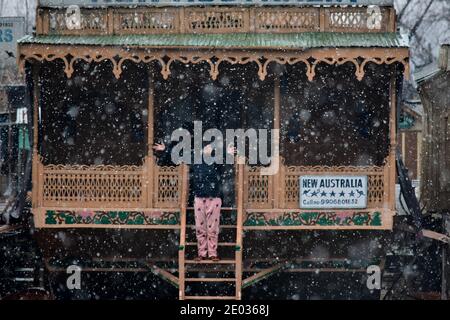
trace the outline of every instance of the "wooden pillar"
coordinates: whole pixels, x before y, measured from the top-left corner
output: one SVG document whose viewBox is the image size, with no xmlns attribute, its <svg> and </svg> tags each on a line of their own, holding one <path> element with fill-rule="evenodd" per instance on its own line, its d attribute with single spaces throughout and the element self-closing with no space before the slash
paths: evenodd
<svg viewBox="0 0 450 320">
<path fill-rule="evenodd" d="M 389 194 L 388 198 L 389 204 L 389 209 L 395 212 L 395 189 L 397 180 L 396 167 L 396 160 L 397 134 L 397 112 L 396 75 L 396 70 L 394 66 L 393 71 L 393 75 L 391 76 L 390 91 L 391 102 L 390 119 L 389 129 L 390 135 L 390 144 L 389 169 Z"/>
<path fill-rule="evenodd" d="M 33 119 L 33 130 L 32 173 L 32 207 L 35 209 L 39 207 L 42 200 L 41 198 L 42 194 L 38 191 L 42 189 L 42 182 L 40 178 L 42 174 L 41 169 L 40 171 L 41 166 L 38 151 L 38 137 L 39 115 L 39 102 L 40 98 L 39 79 L 39 66 L 33 64 L 32 70 L 33 92 L 33 108 L 32 113 Z"/>
<path fill-rule="evenodd" d="M 441 260 L 442 265 L 441 282 L 441 300 L 449 300 L 449 286 L 448 282 L 449 270 L 449 260 L 448 255 L 450 247 L 449 243 L 441 244 L 441 255 L 442 253 Z M 446 236 L 450 236 L 450 212 L 442 212 L 442 226 L 443 232 Z"/>
<path fill-rule="evenodd" d="M 401 152 L 402 158 L 404 163 L 406 163 L 406 133 L 404 132 L 402 132 L 400 133 L 401 137 Z"/>
<path fill-rule="evenodd" d="M 181 164 L 181 184 L 180 207 L 180 231 L 179 254 L 179 299 L 184 301 L 185 295 L 185 263 L 186 241 L 186 218 L 187 210 L 188 192 L 189 182 L 188 184 L 189 174 L 189 170 L 187 164 Z"/>
<path fill-rule="evenodd" d="M 155 165 L 155 161 L 152 148 L 154 143 L 154 82 L 153 76 L 152 72 L 153 70 L 149 65 L 148 74 L 149 89 L 148 94 L 148 116 L 147 149 L 148 154 L 146 163 L 144 164 L 146 167 L 144 170 L 146 178 L 145 184 L 146 200 L 146 204 L 148 208 L 152 208 L 154 204 L 154 193 Z"/>
<path fill-rule="evenodd" d="M 148 76 L 149 85 L 148 100 L 148 134 L 147 138 L 148 150 L 148 155 L 152 157 L 153 157 L 152 147 L 154 143 L 154 81 L 151 67 L 149 67 Z"/>
<path fill-rule="evenodd" d="M 280 84 L 280 80 L 279 75 L 276 74 L 274 84 L 274 112 L 273 127 L 276 131 L 281 129 L 281 99 Z M 282 184 L 282 178 L 281 174 L 282 170 L 278 170 L 278 171 L 273 177 L 273 186 L 272 190 L 273 194 L 273 208 L 280 208 L 282 195 L 282 190 L 280 189 Z M 279 155 L 275 155 L 275 157 L 279 157 Z M 276 159 L 280 162 L 280 158 Z M 272 154 L 272 159 L 274 156 Z M 279 144 L 279 141 L 276 142 Z"/>
<path fill-rule="evenodd" d="M 236 299 L 241 301 L 242 295 L 242 277 L 243 243 L 243 220 L 245 212 L 244 211 L 244 174 L 245 166 L 242 162 L 238 162 L 237 169 L 238 180 L 237 201 L 237 232 L 236 239 L 237 237 L 236 248 L 236 286 Z"/>
<path fill-rule="evenodd" d="M 418 131 L 417 134 L 417 178 L 420 182 L 421 180 L 421 176 L 422 158 L 421 160 L 422 152 L 422 131 Z"/>
</svg>

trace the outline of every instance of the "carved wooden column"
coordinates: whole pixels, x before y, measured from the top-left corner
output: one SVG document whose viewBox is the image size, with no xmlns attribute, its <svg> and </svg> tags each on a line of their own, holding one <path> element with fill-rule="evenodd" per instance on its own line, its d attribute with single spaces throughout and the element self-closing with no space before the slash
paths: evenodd
<svg viewBox="0 0 450 320">
<path fill-rule="evenodd" d="M 236 296 L 238 300 L 241 300 L 242 292 L 242 275 L 243 271 L 242 266 L 243 252 L 243 223 L 245 211 L 244 202 L 244 181 L 245 159 L 239 159 L 237 166 L 237 181 L 238 185 L 237 196 L 237 231 L 236 240 L 237 238 L 236 247 Z"/>
<path fill-rule="evenodd" d="M 389 154 L 387 164 L 386 162 L 388 173 L 388 178 L 384 180 L 389 184 L 385 188 L 388 194 L 387 196 L 388 208 L 391 214 L 389 217 L 385 217 L 385 223 L 388 223 L 389 225 L 385 224 L 386 227 L 392 228 L 393 224 L 393 218 L 392 214 L 395 210 L 396 201 L 395 196 L 395 191 L 397 179 L 396 166 L 396 158 L 397 136 L 397 98 L 396 89 L 397 85 L 396 78 L 396 68 L 392 67 L 393 73 L 391 77 L 390 88 L 390 121 L 389 125 L 390 143 Z"/>
<path fill-rule="evenodd" d="M 154 143 L 154 93 L 155 89 L 153 76 L 152 72 L 153 70 L 150 65 L 148 68 L 148 80 L 149 84 L 148 99 L 148 116 L 147 149 L 147 157 L 144 170 L 146 179 L 145 184 L 146 185 L 145 189 L 147 201 L 146 202 L 148 208 L 152 208 L 154 203 L 154 190 L 155 182 L 154 184 L 155 174 L 155 161 L 152 148 Z"/>
<path fill-rule="evenodd" d="M 180 233 L 179 250 L 178 254 L 179 262 L 178 269 L 179 267 L 179 299 L 184 301 L 185 295 L 185 263 L 186 241 L 186 223 L 188 195 L 189 181 L 189 168 L 187 164 L 183 163 L 181 166 L 181 178 L 180 187 L 181 191 L 180 198 Z"/>
<path fill-rule="evenodd" d="M 31 72 L 32 72 L 33 90 L 33 136 L 32 171 L 32 206 L 35 210 L 39 205 L 40 199 L 40 195 L 38 192 L 40 183 L 39 178 L 40 174 L 39 169 L 38 141 L 38 126 L 39 104 L 40 95 L 39 86 L 39 66 L 33 64 Z"/>
<path fill-rule="evenodd" d="M 276 73 L 274 83 L 274 113 L 273 126 L 274 130 L 281 130 L 281 103 L 280 80 L 280 76 Z M 281 188 L 282 184 L 282 180 L 281 171 L 279 167 L 277 173 L 272 177 L 273 185 L 273 208 L 280 208 L 283 196 Z M 272 159 L 276 158 L 275 162 L 276 160 L 281 166 L 281 161 L 279 154 L 272 154 Z M 279 141 L 275 141 L 279 147 Z M 274 152 L 274 150 L 271 151 Z"/>
</svg>

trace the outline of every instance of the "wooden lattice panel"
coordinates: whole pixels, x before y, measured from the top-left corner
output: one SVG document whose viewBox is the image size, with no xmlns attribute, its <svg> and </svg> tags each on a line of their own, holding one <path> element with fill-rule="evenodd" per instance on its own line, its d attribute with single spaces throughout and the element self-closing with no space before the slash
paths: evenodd
<svg viewBox="0 0 450 320">
<path fill-rule="evenodd" d="M 242 32 L 248 32 L 249 28 L 249 10 L 243 10 L 227 8 L 215 8 L 201 9 L 195 8 L 197 9 L 186 9 L 185 16 L 185 27 L 187 32 L 200 33 L 219 33 Z"/>
<path fill-rule="evenodd" d="M 384 177 L 383 173 L 379 173 L 375 174 L 369 174 L 368 179 L 368 206 L 372 208 L 381 207 L 384 201 L 385 189 Z"/>
<path fill-rule="evenodd" d="M 256 167 L 246 168 L 244 180 L 245 178 L 246 182 L 244 196 L 247 209 L 261 209 L 265 208 L 286 209 L 299 209 L 299 182 L 301 176 L 310 175 L 368 175 L 368 208 L 381 208 L 386 202 L 385 196 L 387 192 L 385 183 L 386 175 L 386 170 L 382 167 L 317 167 L 283 166 L 279 172 L 280 177 L 274 176 L 265 176 L 261 175 L 261 168 Z M 278 197 L 279 206 L 276 207 L 274 200 Z M 279 180 L 279 187 L 275 188 L 274 183 Z"/>
<path fill-rule="evenodd" d="M 50 10 L 48 14 L 48 32 L 51 34 L 78 34 L 81 32 L 85 34 L 106 34 L 108 31 L 108 18 L 106 10 L 80 10 L 80 25 L 78 29 L 74 29 L 73 20 L 67 19 L 67 15 L 65 10 Z"/>
<path fill-rule="evenodd" d="M 177 167 L 155 167 L 155 184 L 154 188 L 155 192 L 155 206 L 159 208 L 175 208 L 180 206 L 181 198 L 181 176 L 182 178 L 181 170 L 181 166 Z"/>
<path fill-rule="evenodd" d="M 257 32 L 278 32 L 282 33 L 297 32 L 311 32 L 320 30 L 319 12 L 319 8 L 288 9 L 268 8 L 266 9 L 259 9 L 256 13 L 255 28 Z"/>
<path fill-rule="evenodd" d="M 179 17 L 176 10 L 164 9 L 166 10 L 137 10 L 133 11 L 127 10 L 118 11 L 114 16 L 114 32 L 117 34 L 141 34 L 164 33 L 169 33 L 176 32 L 179 27 Z"/>
<path fill-rule="evenodd" d="M 138 207 L 143 205 L 142 181 L 142 167 L 132 166 L 124 166 L 120 167 L 112 166 L 79 166 L 49 165 L 43 167 L 42 182 L 42 204 L 46 207 L 125 207 L 136 206 Z"/>
<path fill-rule="evenodd" d="M 353 8 L 350 10 L 343 8 L 328 8 L 325 12 L 325 23 L 324 30 L 331 32 L 390 32 L 391 20 L 388 9 L 380 8 L 380 15 L 373 11 L 371 11 L 366 7 L 362 7 L 360 8 Z"/>
<path fill-rule="evenodd" d="M 300 177 L 306 175 L 316 175 L 320 174 L 335 175 L 368 175 L 368 208 L 379 208 L 382 204 L 384 200 L 385 185 L 384 184 L 384 170 L 380 167 L 288 167 L 285 169 L 284 184 L 284 202 L 286 208 L 299 208 L 299 185 Z"/>
<path fill-rule="evenodd" d="M 273 199 L 272 194 L 272 176 L 265 176 L 261 175 L 261 168 L 255 167 L 246 168 L 246 174 L 243 176 L 247 179 L 246 184 L 244 191 L 244 196 L 246 200 L 246 206 L 249 208 L 271 208 Z"/>
<path fill-rule="evenodd" d="M 81 8 L 81 28 L 76 30 L 69 30 L 66 21 L 66 10 L 42 8 L 38 9 L 36 28 L 37 34 L 95 34 L 104 35 L 140 34 L 195 33 L 287 33 L 310 32 L 396 32 L 394 7 L 380 7 L 381 14 L 377 16 L 380 28 L 370 28 L 368 21 L 373 21 L 374 14 L 373 10 L 365 7 L 244 7 L 206 6 L 208 7 L 164 7 L 160 8 L 150 7 L 95 9 Z"/>
</svg>

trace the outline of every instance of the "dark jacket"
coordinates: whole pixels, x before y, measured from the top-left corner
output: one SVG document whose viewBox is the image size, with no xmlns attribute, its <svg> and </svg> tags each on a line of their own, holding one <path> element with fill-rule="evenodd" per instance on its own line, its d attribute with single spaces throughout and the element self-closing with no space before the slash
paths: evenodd
<svg viewBox="0 0 450 320">
<path fill-rule="evenodd" d="M 190 176 L 192 181 L 191 185 L 192 191 L 195 197 L 200 197 L 223 198 L 222 185 L 222 174 L 219 165 L 213 164 L 209 165 L 205 163 L 200 164 L 195 164 L 190 166 Z"/>
<path fill-rule="evenodd" d="M 226 165 L 213 164 L 209 165 L 203 162 L 200 164 L 194 164 L 193 159 L 193 154 L 191 154 L 190 176 L 190 184 L 191 192 L 195 197 L 216 198 L 223 198 L 222 184 L 222 168 Z M 161 166 L 171 166 L 175 165 L 171 160 L 171 151 L 175 144 L 176 143 L 172 143 L 166 147 L 165 151 L 156 153 L 158 159 L 157 163 Z M 226 158 L 224 154 L 224 162 Z"/>
</svg>

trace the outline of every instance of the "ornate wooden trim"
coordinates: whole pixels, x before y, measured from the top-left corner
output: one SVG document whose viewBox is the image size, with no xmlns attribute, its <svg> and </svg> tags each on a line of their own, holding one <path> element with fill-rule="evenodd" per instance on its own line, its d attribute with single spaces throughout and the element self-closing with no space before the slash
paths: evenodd
<svg viewBox="0 0 450 320">
<path fill-rule="evenodd" d="M 243 230 L 345 230 L 392 230 L 392 217 L 395 212 L 381 208 L 375 209 L 359 210 L 288 210 L 247 210 L 245 215 Z"/>
<path fill-rule="evenodd" d="M 39 8 L 37 12 L 37 35 L 56 34 L 60 35 L 93 34 L 104 35 L 133 34 L 203 33 L 247 33 L 251 32 L 262 33 L 282 33 L 319 31 L 324 32 L 395 32 L 395 9 L 391 7 L 381 7 L 381 22 L 377 28 L 373 28 L 369 22 L 371 15 L 367 7 L 263 7 L 210 6 L 206 7 L 167 7 L 163 8 L 149 7 L 100 9 L 96 8 L 81 8 L 81 28 L 76 30 L 68 28 L 64 9 L 44 8 Z"/>
<path fill-rule="evenodd" d="M 391 65 L 395 63 L 403 64 L 405 77 L 409 79 L 409 53 L 407 48 L 333 48 L 311 49 L 303 51 L 295 50 L 286 50 L 282 52 L 273 49 L 261 50 L 250 49 L 246 50 L 240 49 L 196 49 L 195 52 L 184 48 L 156 48 L 152 49 L 135 47 L 126 48 L 109 46 L 105 47 L 93 46 L 60 46 L 38 45 L 22 45 L 20 49 L 19 68 L 23 73 L 25 61 L 35 60 L 40 61 L 50 61 L 61 60 L 64 64 L 64 71 L 69 79 L 74 74 L 74 62 L 81 60 L 91 63 L 105 61 L 111 62 L 115 77 L 120 78 L 122 71 L 122 66 L 125 61 L 131 61 L 135 63 L 148 63 L 157 61 L 161 67 L 161 73 L 164 79 L 168 79 L 171 73 L 170 68 L 174 61 L 178 61 L 187 64 L 196 64 L 204 62 L 210 65 L 210 75 L 213 80 L 217 79 L 220 65 L 225 62 L 232 64 L 242 64 L 255 63 L 258 67 L 258 75 L 260 80 L 264 80 L 267 75 L 267 68 L 270 63 L 287 64 L 291 65 L 301 63 L 306 64 L 306 73 L 309 81 L 313 81 L 316 74 L 316 68 L 319 63 L 326 63 L 332 65 L 340 65 L 351 62 L 355 67 L 355 76 L 360 81 L 364 78 L 366 65 L 370 63 Z"/>
<path fill-rule="evenodd" d="M 180 226 L 180 215 L 176 212 L 154 211 L 150 212 L 140 211 L 119 211 L 115 210 L 107 211 L 103 211 L 86 209 L 78 210 L 45 210 L 45 225 L 48 226 L 71 227 L 83 225 L 89 225 L 97 227 L 112 226 L 146 227 L 165 226 L 169 228 L 172 226 Z"/>
<path fill-rule="evenodd" d="M 261 175 L 261 167 L 245 167 L 245 175 L 246 187 L 244 191 L 244 202 L 247 209 L 289 209 L 294 210 L 299 207 L 299 177 L 307 175 L 333 174 L 338 175 L 359 175 L 363 174 L 368 176 L 368 209 L 378 208 L 391 207 L 389 196 L 391 192 L 385 179 L 390 176 L 392 169 L 387 161 L 386 166 L 380 167 L 354 167 L 350 166 L 336 167 L 316 166 L 318 167 L 287 166 L 281 165 L 278 177 L 278 186 L 274 189 L 275 177 Z M 278 196 L 278 205 L 274 201 Z"/>
<path fill-rule="evenodd" d="M 75 208 L 84 207 L 102 209 L 109 208 L 113 209 L 122 208 L 133 211 L 149 208 L 160 208 L 167 209 L 180 208 L 182 204 L 182 194 L 183 182 L 182 167 L 162 167 L 155 165 L 150 156 L 146 158 L 142 166 L 118 166 L 100 165 L 96 166 L 80 165 L 43 165 L 36 155 L 33 160 L 35 171 L 33 183 L 33 208 Z M 151 189 L 156 191 L 152 193 L 146 192 L 149 183 L 154 184 Z"/>
</svg>

